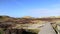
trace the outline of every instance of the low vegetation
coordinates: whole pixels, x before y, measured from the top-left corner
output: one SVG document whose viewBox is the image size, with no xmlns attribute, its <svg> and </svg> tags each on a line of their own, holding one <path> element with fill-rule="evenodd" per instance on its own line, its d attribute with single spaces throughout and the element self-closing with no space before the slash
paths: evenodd
<svg viewBox="0 0 60 34">
<path fill-rule="evenodd" d="M 0 28 L 2 28 L 2 29 L 0 29 L 0 34 L 2 34 L 3 30 L 6 30 L 6 29 L 11 29 L 12 27 L 18 27 L 16 29 L 18 29 L 19 27 L 23 27 L 24 25 L 23 26 L 17 26 L 18 23 L 20 25 L 20 24 L 42 24 L 42 23 L 50 22 L 55 30 L 57 27 L 56 27 L 57 25 L 56 24 L 60 23 L 60 17 L 34 18 L 34 17 L 29 17 L 29 16 L 28 17 L 22 17 L 22 18 L 14 18 L 14 17 L 10 17 L 10 16 L 0 16 Z M 26 31 L 28 31 L 28 32 L 38 33 L 39 31 L 38 29 L 27 29 Z M 29 27 L 25 25 L 26 27 Z M 3 29 L 3 28 L 5 28 Z"/>
</svg>

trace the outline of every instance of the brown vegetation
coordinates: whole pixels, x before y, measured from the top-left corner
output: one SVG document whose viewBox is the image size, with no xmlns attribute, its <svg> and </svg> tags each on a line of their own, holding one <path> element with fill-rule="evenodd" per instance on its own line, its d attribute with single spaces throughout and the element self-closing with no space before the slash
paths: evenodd
<svg viewBox="0 0 60 34">
<path fill-rule="evenodd" d="M 11 31 L 16 33 L 16 32 L 20 32 L 20 33 L 23 31 L 21 29 L 19 30 L 19 29 L 16 30 L 16 29 L 14 29 L 12 30 L 12 27 L 16 27 L 16 24 L 37 24 L 37 23 L 40 24 L 40 23 L 46 23 L 46 22 L 50 22 L 51 24 L 54 24 L 52 26 L 54 26 L 54 29 L 56 27 L 56 24 L 55 23 L 60 23 L 60 18 L 59 17 L 56 18 L 56 17 L 47 17 L 47 18 L 33 18 L 28 16 L 28 17 L 23 17 L 23 18 L 13 18 L 13 17 L 9 17 L 9 16 L 0 16 L 0 28 L 2 28 L 5 31 L 5 33 L 9 34 L 7 32 L 9 32 L 10 33 Z M 18 30 L 18 31 L 17 31 Z"/>
</svg>

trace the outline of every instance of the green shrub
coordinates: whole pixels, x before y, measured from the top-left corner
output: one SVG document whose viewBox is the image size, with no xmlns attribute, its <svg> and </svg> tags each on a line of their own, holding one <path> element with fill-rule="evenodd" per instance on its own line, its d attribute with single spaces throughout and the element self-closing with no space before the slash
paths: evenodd
<svg viewBox="0 0 60 34">
<path fill-rule="evenodd" d="M 39 31 L 39 29 L 27 29 L 26 31 L 34 33 L 38 33 Z"/>
</svg>

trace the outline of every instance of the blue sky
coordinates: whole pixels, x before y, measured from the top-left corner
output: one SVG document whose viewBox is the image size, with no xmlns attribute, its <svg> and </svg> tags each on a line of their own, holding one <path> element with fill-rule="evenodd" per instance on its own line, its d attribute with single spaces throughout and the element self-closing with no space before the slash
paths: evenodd
<svg viewBox="0 0 60 34">
<path fill-rule="evenodd" d="M 14 17 L 20 17 L 27 16 L 38 17 L 51 16 L 60 16 L 60 0 L 0 0 L 0 15 L 6 15 Z"/>
</svg>

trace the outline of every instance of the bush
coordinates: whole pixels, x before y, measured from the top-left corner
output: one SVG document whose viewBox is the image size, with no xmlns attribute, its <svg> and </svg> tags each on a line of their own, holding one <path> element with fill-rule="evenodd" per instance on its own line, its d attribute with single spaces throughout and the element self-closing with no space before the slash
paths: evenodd
<svg viewBox="0 0 60 34">
<path fill-rule="evenodd" d="M 27 29 L 26 31 L 38 34 L 39 30 L 40 29 Z"/>
</svg>

